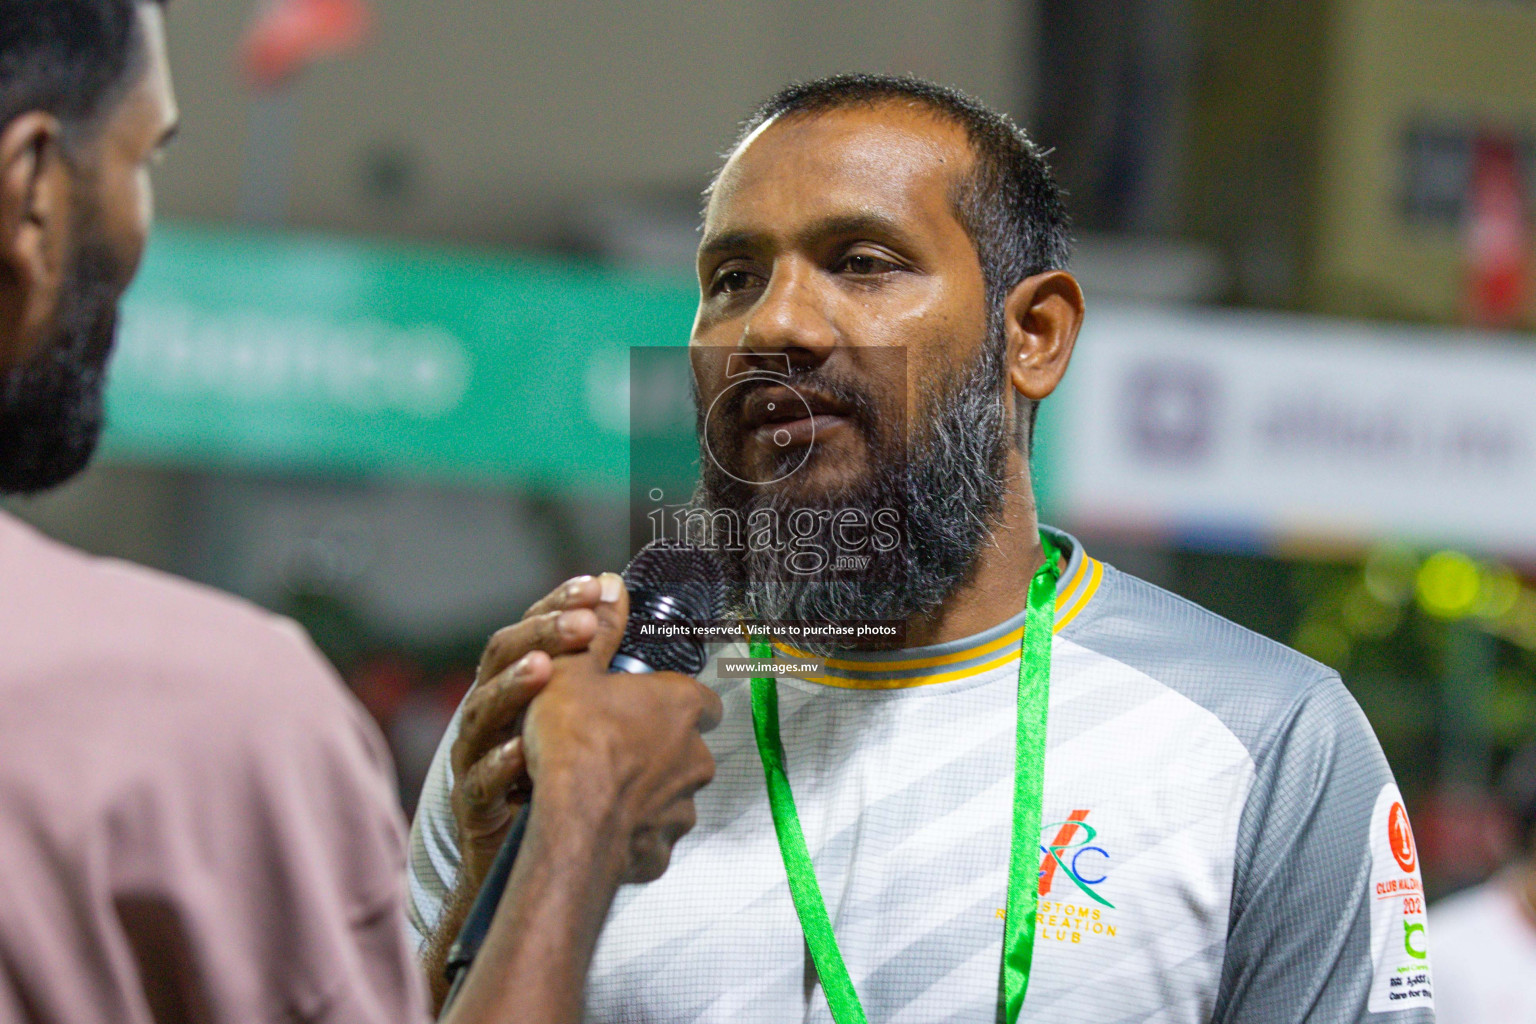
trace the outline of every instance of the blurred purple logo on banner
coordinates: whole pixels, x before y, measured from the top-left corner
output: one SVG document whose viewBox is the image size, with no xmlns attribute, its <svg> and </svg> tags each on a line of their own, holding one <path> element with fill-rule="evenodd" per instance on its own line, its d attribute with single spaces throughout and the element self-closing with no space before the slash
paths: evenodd
<svg viewBox="0 0 1536 1024">
<path fill-rule="evenodd" d="M 1203 461 L 1210 456 L 1218 384 L 1209 368 L 1197 363 L 1161 363 L 1145 365 L 1131 370 L 1125 378 L 1124 423 L 1129 446 L 1138 455 L 1153 460 L 1188 464 Z"/>
</svg>

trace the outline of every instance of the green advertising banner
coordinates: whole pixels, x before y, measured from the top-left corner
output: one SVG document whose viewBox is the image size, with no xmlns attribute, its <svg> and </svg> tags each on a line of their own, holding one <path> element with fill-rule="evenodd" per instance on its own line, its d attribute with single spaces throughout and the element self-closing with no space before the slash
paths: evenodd
<svg viewBox="0 0 1536 1024">
<path fill-rule="evenodd" d="M 692 487 L 679 473 L 696 469 L 695 423 L 685 359 L 659 350 L 686 345 L 697 300 L 696 284 L 688 277 L 651 275 L 565 260 L 485 254 L 470 250 L 366 243 L 324 236 L 229 230 L 173 224 L 156 228 L 143 268 L 127 298 L 107 396 L 109 421 L 102 452 L 119 460 L 267 472 L 389 476 L 547 488 L 625 489 L 633 459 L 644 480 L 663 484 L 669 502 Z M 1050 491 L 1051 476 L 1040 467 L 1059 403 L 1043 404 L 1036 458 L 1037 489 Z"/>
<path fill-rule="evenodd" d="M 371 244 L 315 236 L 249 233 L 171 225 L 157 228 L 139 278 L 125 302 L 119 349 L 112 366 L 104 454 L 126 459 L 209 467 L 422 477 L 542 486 L 625 487 L 629 456 L 629 380 L 631 347 L 685 345 L 698 295 L 692 280 L 609 270 L 576 262 L 483 255 L 468 251 Z M 693 412 L 685 386 L 679 394 L 651 398 L 646 408 L 677 408 L 676 417 L 650 426 L 661 433 L 693 432 Z"/>
</svg>

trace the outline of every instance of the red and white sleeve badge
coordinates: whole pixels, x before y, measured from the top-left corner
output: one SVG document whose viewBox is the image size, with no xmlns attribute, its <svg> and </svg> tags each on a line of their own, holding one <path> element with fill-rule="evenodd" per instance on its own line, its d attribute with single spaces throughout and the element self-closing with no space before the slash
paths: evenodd
<svg viewBox="0 0 1536 1024">
<path fill-rule="evenodd" d="M 1377 1013 L 1433 1005 L 1424 898 L 1415 842 L 1399 788 L 1389 783 L 1378 793 L 1371 819 L 1370 838 L 1372 861 L 1372 880 L 1370 930 L 1373 970 L 1368 1010 Z"/>
</svg>

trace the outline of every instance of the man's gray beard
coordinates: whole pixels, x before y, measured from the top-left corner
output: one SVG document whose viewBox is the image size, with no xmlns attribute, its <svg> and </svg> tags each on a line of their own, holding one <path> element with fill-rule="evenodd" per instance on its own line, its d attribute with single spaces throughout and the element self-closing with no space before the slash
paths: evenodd
<svg viewBox="0 0 1536 1024">
<path fill-rule="evenodd" d="M 732 480 L 707 457 L 701 458 L 702 478 L 691 507 L 702 511 L 731 510 L 746 524 L 758 510 L 771 509 L 781 524 L 799 509 L 827 510 L 860 509 L 867 517 L 884 508 L 901 514 L 901 541 L 889 552 L 861 550 L 871 558 L 863 572 L 831 571 L 811 576 L 789 570 L 782 549 L 722 551 L 735 611 L 746 618 L 772 623 L 904 622 L 936 611 L 973 574 L 982 545 L 989 540 L 1006 495 L 1006 466 L 1010 446 L 1003 391 L 1003 344 L 995 339 L 966 371 L 937 388 L 909 445 L 904 438 L 868 439 L 872 454 L 872 475 L 864 485 L 817 501 L 795 500 Z M 821 657 L 850 645 L 844 641 L 795 640 L 795 647 Z M 831 531 L 831 516 L 824 516 L 815 542 L 836 556 L 839 546 Z"/>
</svg>

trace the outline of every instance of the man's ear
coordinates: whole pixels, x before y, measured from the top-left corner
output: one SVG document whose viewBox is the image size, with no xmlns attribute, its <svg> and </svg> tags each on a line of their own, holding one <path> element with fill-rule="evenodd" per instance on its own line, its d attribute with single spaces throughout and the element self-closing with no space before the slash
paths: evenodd
<svg viewBox="0 0 1536 1024">
<path fill-rule="evenodd" d="M 52 322 L 55 314 L 68 251 L 71 171 L 62 154 L 62 126 L 53 115 L 33 110 L 15 118 L 0 128 L 0 319 L 0 328 L 22 339 L 33 337 Z M 0 335 L 0 364 L 6 359 L 7 339 Z"/>
<path fill-rule="evenodd" d="M 1014 390 L 1029 400 L 1038 401 L 1053 393 L 1066 371 L 1084 315 L 1085 307 L 1082 291 L 1074 277 L 1065 271 L 1054 270 L 1028 277 L 1010 290 L 1004 304 L 1005 326 L 1010 379 Z"/>
</svg>

